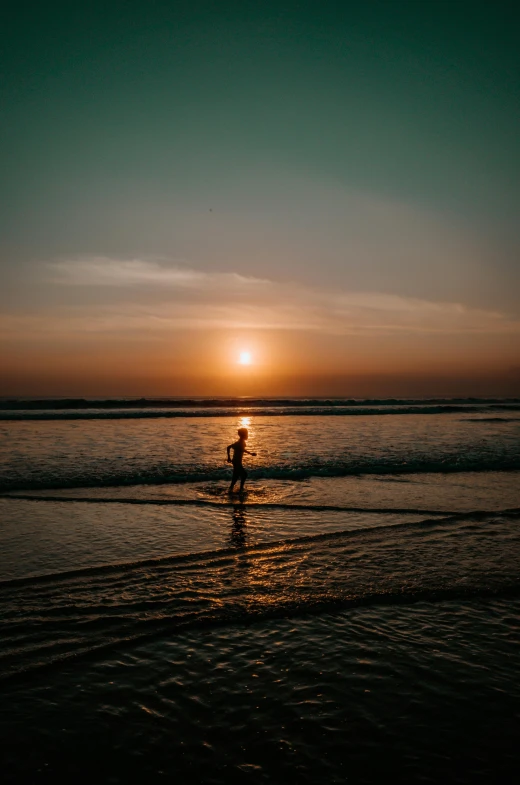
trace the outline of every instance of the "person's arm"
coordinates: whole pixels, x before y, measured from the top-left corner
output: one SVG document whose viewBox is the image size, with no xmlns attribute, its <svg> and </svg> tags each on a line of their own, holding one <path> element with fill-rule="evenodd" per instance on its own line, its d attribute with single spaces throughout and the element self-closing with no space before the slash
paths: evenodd
<svg viewBox="0 0 520 785">
<path fill-rule="evenodd" d="M 231 449 L 234 449 L 234 444 L 227 446 L 227 462 L 230 463 L 231 463 L 230 452 Z"/>
<path fill-rule="evenodd" d="M 252 452 L 248 450 L 244 450 L 244 452 L 252 456 L 256 456 L 256 452 Z"/>
</svg>

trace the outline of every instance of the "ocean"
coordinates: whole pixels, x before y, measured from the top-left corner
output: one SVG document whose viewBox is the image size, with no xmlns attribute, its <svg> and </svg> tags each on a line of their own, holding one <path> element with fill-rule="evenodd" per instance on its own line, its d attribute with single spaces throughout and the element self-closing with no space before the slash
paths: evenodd
<svg viewBox="0 0 520 785">
<path fill-rule="evenodd" d="M 520 703 L 518 631 L 520 604 L 520 399 L 453 400 L 0 400 L 0 673 L 3 780 L 10 783 L 85 782 L 318 783 L 437 782 L 464 783 L 504 781 L 517 775 Z M 246 493 L 230 496 L 226 446 L 236 440 L 239 426 L 249 430 Z"/>
</svg>

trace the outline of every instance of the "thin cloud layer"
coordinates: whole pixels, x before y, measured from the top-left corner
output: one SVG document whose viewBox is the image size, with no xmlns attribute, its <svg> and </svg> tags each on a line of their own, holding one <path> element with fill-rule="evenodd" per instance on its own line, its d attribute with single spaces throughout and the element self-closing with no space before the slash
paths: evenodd
<svg viewBox="0 0 520 785">
<path fill-rule="evenodd" d="M 262 284 L 267 282 L 233 273 L 219 273 L 213 274 L 178 266 L 166 265 L 153 261 L 136 259 L 128 260 L 119 260 L 106 257 L 89 257 L 79 259 L 53 262 L 46 265 L 52 274 L 51 282 L 64 285 L 133 287 L 138 285 L 199 289 L 217 285 L 245 286 Z"/>
<path fill-rule="evenodd" d="M 282 283 L 225 272 L 210 273 L 157 261 L 112 259 L 107 257 L 92 257 L 51 263 L 46 267 L 53 283 L 63 287 L 89 287 L 81 306 L 62 306 L 52 312 L 5 318 L 0 323 L 3 332 L 27 331 L 52 332 L 60 330 L 117 333 L 144 330 L 148 333 L 180 330 L 275 330 L 309 331 L 334 335 L 430 333 L 435 334 L 520 334 L 520 324 L 503 313 L 472 308 L 460 303 L 437 302 L 376 292 L 353 292 L 312 288 L 298 284 Z M 119 288 L 117 303 L 107 305 L 98 303 L 96 292 L 108 286 Z"/>
</svg>

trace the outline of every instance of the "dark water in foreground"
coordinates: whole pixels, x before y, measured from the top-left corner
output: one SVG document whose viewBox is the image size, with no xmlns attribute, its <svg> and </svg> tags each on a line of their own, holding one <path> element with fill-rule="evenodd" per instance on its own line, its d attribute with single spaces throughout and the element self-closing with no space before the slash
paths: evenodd
<svg viewBox="0 0 520 785">
<path fill-rule="evenodd" d="M 464 783 L 513 781 L 518 769 L 520 568 L 520 418 L 513 406 L 505 418 L 470 405 L 463 412 L 341 416 L 258 413 L 170 419 L 9 421 L 2 422 L 1 483 L 8 495 L 0 499 L 0 666 L 2 770 L 4 782 L 15 783 L 87 782 L 92 783 L 198 782 L 205 783 L 372 783 L 387 782 Z M 257 460 L 251 461 L 251 488 L 243 498 L 228 498 L 222 451 L 239 425 L 248 425 Z"/>
<path fill-rule="evenodd" d="M 517 623 L 520 601 L 509 598 L 366 608 L 184 632 L 110 654 L 78 666 L 65 666 L 27 689 L 11 689 L 4 699 L 11 726 L 4 754 L 4 770 L 17 773 L 7 781 L 52 782 L 69 776 L 71 782 L 302 782 L 514 782 L 517 770 L 519 687 L 511 672 L 518 659 Z"/>
</svg>

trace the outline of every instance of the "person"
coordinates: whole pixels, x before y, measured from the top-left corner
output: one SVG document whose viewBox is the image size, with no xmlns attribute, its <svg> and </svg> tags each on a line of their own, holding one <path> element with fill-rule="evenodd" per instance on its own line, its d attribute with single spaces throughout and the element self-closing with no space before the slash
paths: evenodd
<svg viewBox="0 0 520 785">
<path fill-rule="evenodd" d="M 255 457 L 257 453 L 246 450 L 246 442 L 248 438 L 248 432 L 247 428 L 238 428 L 239 440 L 227 447 L 227 462 L 233 464 L 233 472 L 231 482 L 228 493 L 232 493 L 237 480 L 240 479 L 240 492 L 243 491 L 245 481 L 248 475 L 242 463 L 244 452 Z M 233 449 L 233 457 L 231 460 L 230 453 Z"/>
</svg>

